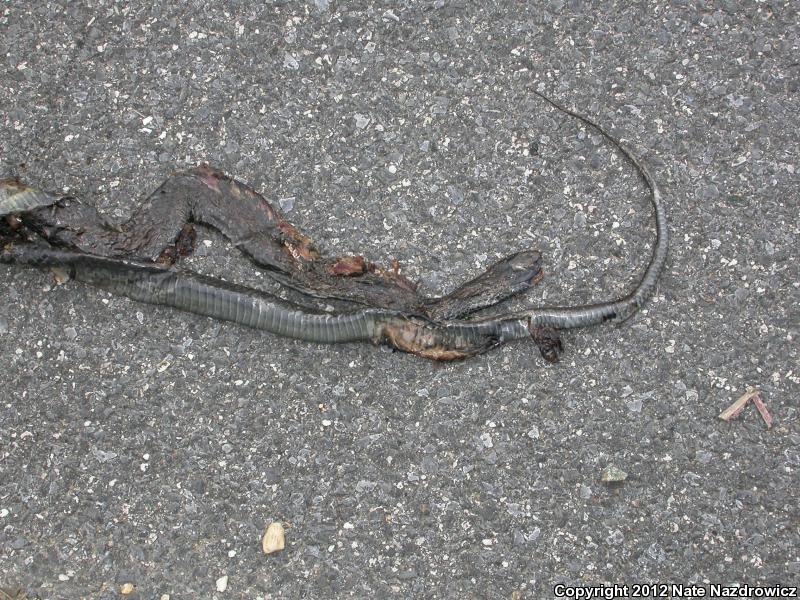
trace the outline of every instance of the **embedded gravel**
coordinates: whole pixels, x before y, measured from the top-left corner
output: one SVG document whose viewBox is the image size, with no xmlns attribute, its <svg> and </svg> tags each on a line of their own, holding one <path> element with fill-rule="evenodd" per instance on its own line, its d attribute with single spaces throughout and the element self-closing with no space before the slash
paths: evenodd
<svg viewBox="0 0 800 600">
<path fill-rule="evenodd" d="M 615 297 L 631 287 L 647 262 L 653 238 L 651 206 L 636 173 L 603 138 L 530 94 L 538 89 L 606 125 L 642 155 L 664 188 L 673 241 L 667 269 L 649 306 L 625 324 L 567 333 L 562 363 L 547 366 L 531 343 L 517 343 L 469 361 L 442 366 L 364 344 L 326 347 L 290 340 L 160 307 L 147 306 L 75 283 L 56 286 L 48 273 L 0 266 L 0 587 L 22 586 L 29 598 L 118 598 L 125 585 L 126 598 L 548 598 L 557 582 L 581 585 L 651 581 L 797 585 L 800 579 L 799 285 L 798 146 L 800 18 L 795 2 L 580 2 L 247 2 L 189 2 L 159 5 L 147 2 L 4 2 L 0 8 L 0 176 L 16 175 L 44 189 L 69 190 L 120 222 L 171 172 L 206 161 L 258 188 L 331 254 L 360 253 L 385 264 L 394 258 L 432 295 L 451 288 L 509 252 L 534 247 L 543 252 L 546 280 L 517 303 L 577 303 Z M 192 268 L 257 285 L 269 284 L 217 234 L 203 230 Z M 776 424 L 769 430 L 752 406 L 728 424 L 716 416 L 751 385 L 759 388 Z M 260 538 L 274 520 L 286 526 L 286 550 L 264 556 Z M 609 465 L 627 472 L 627 480 L 610 486 L 599 479 Z"/>
</svg>

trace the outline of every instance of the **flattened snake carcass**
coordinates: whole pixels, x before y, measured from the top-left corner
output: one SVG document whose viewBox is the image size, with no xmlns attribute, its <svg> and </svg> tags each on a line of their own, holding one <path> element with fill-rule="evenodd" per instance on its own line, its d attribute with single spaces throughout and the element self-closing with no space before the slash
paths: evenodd
<svg viewBox="0 0 800 600">
<path fill-rule="evenodd" d="M 621 142 L 585 116 L 564 107 L 534 89 L 533 94 L 598 131 L 632 163 L 648 187 L 655 214 L 656 238 L 651 259 L 641 280 L 629 294 L 612 301 L 569 307 L 542 307 L 486 317 L 465 317 L 530 288 L 542 278 L 540 253 L 533 251 L 518 252 L 495 263 L 485 272 L 442 298 L 425 298 L 396 268 L 384 269 L 358 256 L 329 258 L 253 189 L 213 169 L 201 166 L 172 176 L 150 195 L 131 220 L 122 227 L 111 225 L 93 208 L 68 196 L 40 191 L 13 179 L 0 180 L 0 238 L 0 262 L 25 266 L 66 270 L 72 278 L 142 302 L 169 306 L 294 338 L 321 343 L 368 341 L 443 362 L 473 356 L 515 339 L 532 338 L 547 361 L 556 362 L 562 346 L 557 331 L 590 326 L 609 320 L 623 321 L 636 312 L 652 294 L 668 256 L 668 230 L 661 192 L 646 166 Z M 333 298 L 353 304 L 353 309 L 328 313 L 260 291 L 175 267 L 177 257 L 191 253 L 194 241 L 193 222 L 209 225 L 221 231 L 233 244 L 277 281 L 311 298 Z"/>
</svg>

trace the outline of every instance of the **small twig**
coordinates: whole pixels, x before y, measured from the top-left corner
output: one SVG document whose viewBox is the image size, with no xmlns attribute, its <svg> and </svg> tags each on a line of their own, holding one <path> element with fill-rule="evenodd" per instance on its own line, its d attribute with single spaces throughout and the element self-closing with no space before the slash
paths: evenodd
<svg viewBox="0 0 800 600">
<path fill-rule="evenodd" d="M 26 600 L 27 596 L 25 592 L 22 588 L 17 587 L 9 588 L 4 587 L 0 587 L 0 600 Z"/>
<path fill-rule="evenodd" d="M 766 407 L 760 397 L 760 395 L 755 395 L 753 398 L 753 402 L 767 426 L 769 430 L 771 429 L 773 422 L 772 418 Z"/>
<path fill-rule="evenodd" d="M 719 415 L 719 418 L 725 421 L 728 421 L 740 414 L 750 400 L 755 396 L 759 394 L 759 391 L 755 388 L 751 388 L 739 398 Z"/>
<path fill-rule="evenodd" d="M 752 400 L 768 428 L 772 427 L 773 420 L 765 405 L 760 397 L 760 392 L 757 388 L 749 387 L 747 391 L 732 404 L 723 411 L 719 416 L 720 420 L 729 421 L 739 415 L 744 409 L 748 403 Z"/>
</svg>

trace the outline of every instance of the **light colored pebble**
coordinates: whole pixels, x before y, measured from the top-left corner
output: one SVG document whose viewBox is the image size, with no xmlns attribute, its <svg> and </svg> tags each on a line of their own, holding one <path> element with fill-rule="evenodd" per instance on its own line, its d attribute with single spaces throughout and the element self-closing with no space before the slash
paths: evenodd
<svg viewBox="0 0 800 600">
<path fill-rule="evenodd" d="M 225 592 L 227 588 L 228 582 L 228 576 L 224 575 L 216 580 L 216 588 L 218 592 Z"/>
<path fill-rule="evenodd" d="M 601 476 L 601 480 L 606 483 L 613 483 L 625 481 L 627 478 L 628 474 L 624 471 L 613 465 L 608 465 L 602 472 Z"/>
<path fill-rule="evenodd" d="M 120 592 L 121 594 L 126 596 L 132 594 L 135 588 L 134 584 L 129 582 L 127 582 L 122 584 L 120 588 Z"/>
<path fill-rule="evenodd" d="M 363 115 L 359 114 L 355 114 L 355 123 L 357 128 L 362 129 L 366 128 L 370 124 L 370 119 Z"/>
<path fill-rule="evenodd" d="M 269 554 L 285 549 L 285 533 L 282 524 L 278 522 L 273 522 L 267 529 L 262 539 L 262 549 L 265 554 Z"/>
</svg>

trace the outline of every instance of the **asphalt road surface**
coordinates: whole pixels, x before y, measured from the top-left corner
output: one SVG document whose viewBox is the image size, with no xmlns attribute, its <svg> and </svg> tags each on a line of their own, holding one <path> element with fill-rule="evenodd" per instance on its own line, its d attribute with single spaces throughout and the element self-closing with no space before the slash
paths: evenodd
<svg viewBox="0 0 800 600">
<path fill-rule="evenodd" d="M 33 185 L 76 194 L 120 222 L 171 172 L 207 161 L 261 190 L 331 254 L 360 253 L 385 264 L 395 257 L 428 294 L 443 293 L 509 252 L 535 247 L 544 253 L 545 281 L 513 305 L 578 303 L 613 298 L 629 290 L 644 269 L 653 241 L 652 211 L 635 170 L 599 135 L 530 94 L 535 88 L 596 119 L 629 142 L 663 186 L 673 240 L 669 262 L 652 302 L 629 322 L 567 333 L 561 364 L 545 365 L 532 343 L 515 343 L 473 360 L 443 366 L 365 344 L 323 346 L 291 340 L 165 308 L 144 305 L 72 282 L 57 286 L 49 273 L 0 266 L 0 585 L 33 598 L 220 598 L 549 598 L 555 586 L 639 583 L 787 585 L 800 582 L 800 433 L 798 151 L 800 19 L 795 2 L 594 2 L 316 2 L 188 2 L 159 7 L 137 2 L 4 2 L 0 7 L 0 176 L 17 175 Z M 272 290 L 270 282 L 214 232 L 203 229 L 190 268 Z M 753 385 L 775 421 L 770 430 L 752 405 L 728 423 L 717 415 Z M 286 549 L 267 557 L 260 537 L 273 520 L 285 523 Z M 609 486 L 600 479 L 608 465 L 627 472 L 626 480 Z"/>
</svg>

